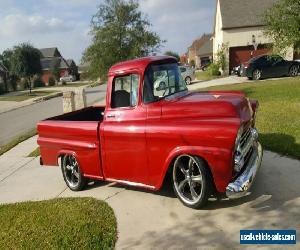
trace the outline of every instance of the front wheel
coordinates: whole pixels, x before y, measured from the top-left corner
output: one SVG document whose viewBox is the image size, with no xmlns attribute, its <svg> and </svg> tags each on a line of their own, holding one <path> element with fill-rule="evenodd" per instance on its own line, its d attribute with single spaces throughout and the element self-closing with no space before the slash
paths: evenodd
<svg viewBox="0 0 300 250">
<path fill-rule="evenodd" d="M 186 85 L 190 85 L 192 80 L 191 79 L 190 77 L 186 77 L 185 80 Z"/>
<path fill-rule="evenodd" d="M 73 191 L 78 191 L 83 190 L 86 185 L 87 181 L 87 179 L 83 176 L 78 162 L 74 156 L 72 155 L 65 155 L 64 157 L 63 155 L 61 167 L 64 180 L 68 187 Z"/>
<path fill-rule="evenodd" d="M 206 204 L 211 193 L 212 192 L 210 175 L 203 160 L 200 159 L 200 158 L 188 155 L 181 155 L 177 157 L 174 163 L 173 170 L 173 185 L 174 191 L 176 195 L 184 205 L 193 208 L 198 208 L 202 207 Z"/>
<path fill-rule="evenodd" d="M 290 76 L 294 77 L 298 75 L 298 67 L 296 65 L 292 65 L 290 69 L 289 70 L 289 76 Z"/>
<path fill-rule="evenodd" d="M 253 80 L 260 80 L 262 75 L 262 71 L 258 69 L 256 69 L 253 71 L 253 75 L 252 76 Z"/>
</svg>

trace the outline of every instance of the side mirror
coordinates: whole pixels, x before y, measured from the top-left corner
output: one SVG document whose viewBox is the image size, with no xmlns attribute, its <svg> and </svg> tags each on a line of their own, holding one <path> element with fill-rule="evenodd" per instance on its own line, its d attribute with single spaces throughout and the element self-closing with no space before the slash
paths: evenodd
<svg viewBox="0 0 300 250">
<path fill-rule="evenodd" d="M 163 81 L 162 80 L 159 84 L 159 86 L 155 89 L 158 91 L 163 91 L 167 89 L 166 83 Z"/>
</svg>

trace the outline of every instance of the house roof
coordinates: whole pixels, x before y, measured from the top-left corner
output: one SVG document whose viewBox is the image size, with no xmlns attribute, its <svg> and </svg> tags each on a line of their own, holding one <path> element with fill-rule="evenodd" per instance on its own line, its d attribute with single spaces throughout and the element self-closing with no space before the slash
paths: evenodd
<svg viewBox="0 0 300 250">
<path fill-rule="evenodd" d="M 61 57 L 61 55 L 57 48 L 55 47 L 51 47 L 53 48 L 44 48 L 40 49 L 40 53 L 41 52 L 43 57 L 45 58 L 56 57 Z"/>
<path fill-rule="evenodd" d="M 65 59 L 61 57 L 54 57 L 50 58 L 42 58 L 41 61 L 42 70 L 49 70 L 51 67 L 55 62 L 57 59 L 59 62 L 59 68 L 62 69 L 68 69 L 69 67 L 69 66 Z"/>
<path fill-rule="evenodd" d="M 67 59 L 66 61 L 69 66 L 71 66 L 73 63 L 76 67 L 76 64 L 74 60 L 72 59 Z"/>
<path fill-rule="evenodd" d="M 264 24 L 262 18 L 262 16 L 266 10 L 274 5 L 278 0 L 249 0 L 245 1 L 239 0 L 219 0 L 222 19 L 222 28 L 225 29 L 237 28 L 246 27 L 250 27 L 263 26 Z"/>
<path fill-rule="evenodd" d="M 201 57 L 202 56 L 206 55 L 213 54 L 213 43 L 212 39 L 210 39 L 206 41 L 203 45 L 203 46 L 200 47 L 197 54 Z"/>
<path fill-rule="evenodd" d="M 212 34 L 203 34 L 201 37 L 193 41 L 192 45 L 188 48 L 190 49 L 195 50 L 197 50 L 212 37 Z"/>
</svg>

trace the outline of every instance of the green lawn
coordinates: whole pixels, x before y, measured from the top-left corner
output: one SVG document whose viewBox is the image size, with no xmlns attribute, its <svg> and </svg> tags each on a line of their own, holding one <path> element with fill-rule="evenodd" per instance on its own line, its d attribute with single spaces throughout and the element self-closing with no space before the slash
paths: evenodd
<svg viewBox="0 0 300 250">
<path fill-rule="evenodd" d="M 257 124 L 260 134 L 260 140 L 265 148 L 272 151 L 277 152 L 283 155 L 289 156 L 300 159 L 300 76 L 294 79 L 290 78 L 277 80 L 270 80 L 223 86 L 210 87 L 208 90 L 240 90 L 246 93 L 248 97 L 259 100 L 260 105 L 257 118 Z M 204 89 L 199 89 L 200 91 Z"/>
<path fill-rule="evenodd" d="M 38 146 L 35 150 L 30 153 L 27 157 L 36 157 L 40 156 L 40 149 Z"/>
<path fill-rule="evenodd" d="M 0 156 L 11 149 L 16 146 L 20 143 L 36 135 L 37 133 L 36 129 L 33 129 L 15 138 L 11 141 L 8 143 L 4 145 L 0 145 Z"/>
<path fill-rule="evenodd" d="M 113 210 L 109 207 L 107 203 L 91 198 L 68 198 L 64 199 L 56 199 L 45 201 L 18 203 L 14 204 L 0 205 L 0 249 L 113 249 L 117 238 L 116 220 Z"/>
<path fill-rule="evenodd" d="M 197 71 L 195 74 L 196 79 L 200 81 L 200 80 L 202 81 L 206 81 L 218 78 L 220 78 L 220 76 L 212 76 L 207 72 L 209 71 Z"/>
<path fill-rule="evenodd" d="M 19 102 L 33 98 L 45 96 L 57 92 L 55 91 L 33 91 L 30 95 L 29 92 L 23 93 L 19 95 L 13 96 L 0 96 L 0 101 L 12 101 Z"/>
</svg>

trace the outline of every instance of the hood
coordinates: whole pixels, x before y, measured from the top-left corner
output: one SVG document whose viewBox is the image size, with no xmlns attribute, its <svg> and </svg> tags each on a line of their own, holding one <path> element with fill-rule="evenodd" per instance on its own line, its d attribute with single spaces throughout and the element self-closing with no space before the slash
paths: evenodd
<svg viewBox="0 0 300 250">
<path fill-rule="evenodd" d="M 251 120 L 252 114 L 252 109 L 250 104 L 244 93 L 235 91 L 209 91 L 209 92 L 187 93 L 189 94 L 179 97 L 171 98 L 167 98 L 162 106 L 162 118 L 173 118 L 177 117 L 182 118 L 239 118 L 243 121 L 242 122 Z"/>
</svg>

